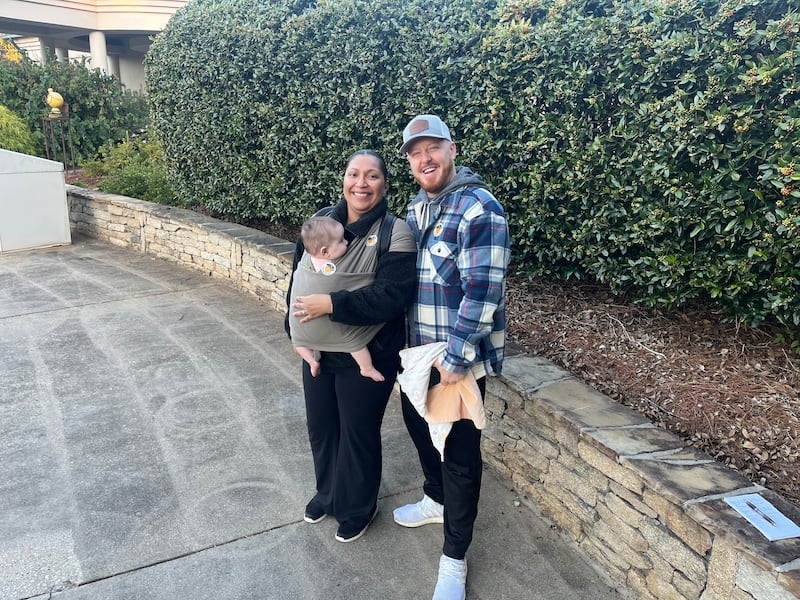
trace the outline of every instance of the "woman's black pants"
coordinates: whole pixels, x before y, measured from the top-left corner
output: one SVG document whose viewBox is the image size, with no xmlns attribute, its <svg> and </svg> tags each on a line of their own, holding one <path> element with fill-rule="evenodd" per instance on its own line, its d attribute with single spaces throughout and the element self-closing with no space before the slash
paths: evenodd
<svg viewBox="0 0 800 600">
<path fill-rule="evenodd" d="M 376 382 L 361 375 L 356 365 L 312 377 L 307 363 L 303 362 L 303 380 L 308 430 L 314 465 L 317 491 L 315 499 L 327 514 L 333 515 L 341 525 L 346 522 L 367 522 L 376 506 L 382 471 L 381 426 L 386 407 L 397 375 L 397 360 L 387 364 L 375 360 L 375 365 L 387 380 Z"/>
</svg>

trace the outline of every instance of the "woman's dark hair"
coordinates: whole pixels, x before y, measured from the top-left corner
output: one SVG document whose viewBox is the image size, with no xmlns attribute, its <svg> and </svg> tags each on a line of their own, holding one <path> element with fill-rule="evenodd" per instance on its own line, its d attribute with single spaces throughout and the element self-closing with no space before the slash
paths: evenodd
<svg viewBox="0 0 800 600">
<path fill-rule="evenodd" d="M 353 159 L 361 155 L 367 155 L 373 157 L 378 160 L 380 168 L 383 174 L 386 181 L 388 182 L 388 172 L 386 164 L 383 158 L 380 154 L 373 150 L 369 149 L 360 149 L 353 153 L 348 159 L 346 164 L 349 166 Z"/>
</svg>

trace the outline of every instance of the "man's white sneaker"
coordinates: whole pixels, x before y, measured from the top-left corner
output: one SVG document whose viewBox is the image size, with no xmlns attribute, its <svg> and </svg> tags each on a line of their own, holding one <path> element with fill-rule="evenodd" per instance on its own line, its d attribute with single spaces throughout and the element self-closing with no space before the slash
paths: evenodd
<svg viewBox="0 0 800 600">
<path fill-rule="evenodd" d="M 437 583 L 434 592 L 432 600 L 465 600 L 466 596 L 465 588 L 467 573 L 467 568 L 466 559 L 458 560 L 442 555 L 440 559 Z"/>
<path fill-rule="evenodd" d="M 402 526 L 411 528 L 436 523 L 443 523 L 444 506 L 436 502 L 426 495 L 424 495 L 422 501 L 415 503 L 406 505 L 398 508 L 393 511 L 394 521 Z"/>
</svg>

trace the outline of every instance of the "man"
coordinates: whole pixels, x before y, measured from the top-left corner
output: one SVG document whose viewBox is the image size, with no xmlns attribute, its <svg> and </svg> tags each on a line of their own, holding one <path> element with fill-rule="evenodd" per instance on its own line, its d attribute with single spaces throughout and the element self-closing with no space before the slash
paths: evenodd
<svg viewBox="0 0 800 600">
<path fill-rule="evenodd" d="M 435 115 L 419 115 L 404 128 L 401 152 L 406 154 L 413 174 L 421 189 L 409 205 L 407 219 L 418 245 L 416 297 L 410 310 L 411 346 L 446 341 L 446 350 L 431 372 L 431 383 L 455 384 L 469 372 L 476 377 L 481 394 L 485 394 L 486 375 L 500 374 L 505 344 L 505 281 L 510 253 L 508 228 L 503 209 L 481 178 L 466 167 L 455 165 L 456 148 L 447 125 Z M 433 600 L 464 600 L 467 569 L 465 556 L 472 539 L 480 491 L 482 468 L 479 431 L 471 420 L 463 419 L 454 423 L 446 442 L 443 460 L 433 444 L 427 424 L 403 393 L 402 406 L 405 423 L 418 452 L 424 476 L 422 501 L 395 509 L 394 520 L 404 527 L 416 527 L 432 523 L 444 523 L 444 543 Z"/>
</svg>

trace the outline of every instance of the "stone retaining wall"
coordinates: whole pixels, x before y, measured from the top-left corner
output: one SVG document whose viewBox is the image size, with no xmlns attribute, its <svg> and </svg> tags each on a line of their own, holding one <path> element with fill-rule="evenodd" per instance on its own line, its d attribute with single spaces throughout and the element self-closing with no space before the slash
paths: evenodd
<svg viewBox="0 0 800 600">
<path fill-rule="evenodd" d="M 486 405 L 489 423 L 484 433 L 484 457 L 487 465 L 511 480 L 525 502 L 544 514 L 577 544 L 590 560 L 643 599 L 779 600 L 800 598 L 800 538 L 770 542 L 724 502 L 723 498 L 744 493 L 760 493 L 794 521 L 800 523 L 800 508 L 774 493 L 752 483 L 666 431 L 653 426 L 643 416 L 611 400 L 545 360 L 520 354 L 507 358 L 503 377 L 490 379 Z M 226 223 L 190 211 L 67 186 L 71 222 L 75 231 L 197 269 L 255 295 L 283 313 L 294 244 L 242 226 Z"/>
<path fill-rule="evenodd" d="M 67 197 L 70 208 L 70 221 L 74 230 L 105 241 L 117 246 L 129 248 L 202 271 L 215 278 L 229 281 L 243 290 L 254 294 L 277 310 L 283 311 L 295 244 L 244 226 L 225 222 L 188 210 L 67 185 Z"/>
</svg>

